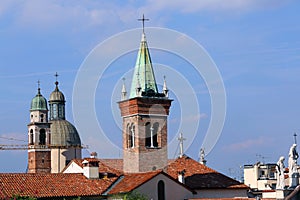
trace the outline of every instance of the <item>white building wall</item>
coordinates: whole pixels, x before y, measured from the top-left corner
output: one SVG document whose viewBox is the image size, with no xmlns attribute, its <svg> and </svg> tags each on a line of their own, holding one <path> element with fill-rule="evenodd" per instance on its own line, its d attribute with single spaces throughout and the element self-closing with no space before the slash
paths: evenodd
<svg viewBox="0 0 300 200">
<path fill-rule="evenodd" d="M 230 198 L 243 197 L 247 197 L 247 189 L 205 189 L 201 190 L 196 190 L 197 194 L 194 195 L 193 198 Z"/>
<path fill-rule="evenodd" d="M 71 163 L 68 167 L 68 169 L 67 167 L 63 173 L 83 173 L 83 168 L 82 168 L 77 164 L 75 162 L 71 162 Z"/>
<path fill-rule="evenodd" d="M 258 169 L 257 165 L 252 166 L 254 167 L 244 168 L 244 181 L 245 185 L 249 186 L 251 188 L 258 188 L 257 180 L 258 178 Z"/>
<path fill-rule="evenodd" d="M 169 200 L 180 200 L 192 198 L 193 196 L 192 192 L 183 186 L 176 182 L 172 180 L 168 177 L 162 174 L 159 174 L 159 175 L 137 188 L 135 191 L 147 195 L 148 199 L 157 200 L 158 198 L 158 183 L 160 180 L 164 181 L 165 189 L 165 199 Z"/>
<path fill-rule="evenodd" d="M 66 162 L 69 161 L 70 161 L 75 158 L 81 158 L 81 149 L 77 148 L 72 148 L 72 147 L 68 149 L 62 149 L 64 148 L 58 149 L 51 149 L 51 173 L 60 173 L 66 166 Z"/>
</svg>

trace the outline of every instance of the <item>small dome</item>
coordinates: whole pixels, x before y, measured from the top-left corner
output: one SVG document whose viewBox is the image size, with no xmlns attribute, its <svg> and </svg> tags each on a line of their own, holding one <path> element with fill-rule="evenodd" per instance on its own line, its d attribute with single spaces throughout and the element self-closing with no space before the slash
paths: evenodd
<svg viewBox="0 0 300 200">
<path fill-rule="evenodd" d="M 55 90 L 50 94 L 50 98 L 49 101 L 61 101 L 65 102 L 65 98 L 63 93 L 60 91 L 59 91 L 58 87 L 58 83 L 57 81 L 55 82 L 56 86 Z"/>
<path fill-rule="evenodd" d="M 42 96 L 40 92 L 40 87 L 38 90 L 38 94 L 32 99 L 31 104 L 30 111 L 39 110 L 46 110 L 46 111 L 48 110 L 47 105 L 47 100 Z"/>
<path fill-rule="evenodd" d="M 60 146 L 77 146 L 81 145 L 81 141 L 78 133 L 76 129 L 71 123 L 66 120 L 54 120 L 50 122 L 52 123 L 51 124 L 50 128 L 51 132 L 51 144 L 55 146 L 57 145 Z"/>
</svg>

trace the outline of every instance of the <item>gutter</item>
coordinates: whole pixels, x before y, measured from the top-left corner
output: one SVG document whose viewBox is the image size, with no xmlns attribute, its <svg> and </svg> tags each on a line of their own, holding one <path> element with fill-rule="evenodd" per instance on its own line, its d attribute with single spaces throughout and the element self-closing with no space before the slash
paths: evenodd
<svg viewBox="0 0 300 200">
<path fill-rule="evenodd" d="M 109 192 L 121 181 L 124 177 L 124 175 L 121 175 L 115 182 L 111 184 L 103 194 L 104 195 L 108 195 Z"/>
</svg>

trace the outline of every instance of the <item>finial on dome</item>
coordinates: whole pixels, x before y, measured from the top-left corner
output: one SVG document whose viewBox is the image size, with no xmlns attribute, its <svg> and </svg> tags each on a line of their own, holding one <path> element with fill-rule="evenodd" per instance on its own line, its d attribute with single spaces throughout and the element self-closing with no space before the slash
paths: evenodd
<svg viewBox="0 0 300 200">
<path fill-rule="evenodd" d="M 58 84 L 59 84 L 58 80 L 58 76 L 59 76 L 57 72 L 56 72 L 54 76 L 56 77 L 56 79 L 55 83 L 56 87 L 55 90 L 58 91 Z"/>
<path fill-rule="evenodd" d="M 37 81 L 38 85 L 38 95 L 41 95 L 40 90 L 40 80 Z"/>
</svg>

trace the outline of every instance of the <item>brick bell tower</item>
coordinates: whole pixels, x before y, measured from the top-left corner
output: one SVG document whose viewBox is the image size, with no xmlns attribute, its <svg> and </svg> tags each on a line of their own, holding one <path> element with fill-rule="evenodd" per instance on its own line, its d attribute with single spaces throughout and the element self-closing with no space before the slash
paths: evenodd
<svg viewBox="0 0 300 200">
<path fill-rule="evenodd" d="M 122 133 L 123 137 L 123 151 L 124 161 L 123 168 L 124 172 L 128 172 L 133 173 L 150 171 L 164 168 L 167 164 L 168 160 L 167 145 L 167 121 L 172 100 L 168 98 L 168 90 L 164 79 L 163 93 L 159 93 L 157 87 L 149 51 L 144 31 L 143 29 L 142 37 L 136 63 L 129 96 L 127 100 L 125 85 L 123 84 L 121 101 L 119 103 L 119 107 L 121 111 L 121 115 L 123 120 L 123 129 Z"/>
<path fill-rule="evenodd" d="M 38 91 L 37 95 L 33 98 L 31 102 L 30 115 L 30 122 L 28 125 L 28 173 L 51 173 L 51 161 L 50 138 L 50 124 L 48 121 L 48 115 L 47 100 L 42 96 L 40 91 L 40 87 L 38 87 Z"/>
</svg>

